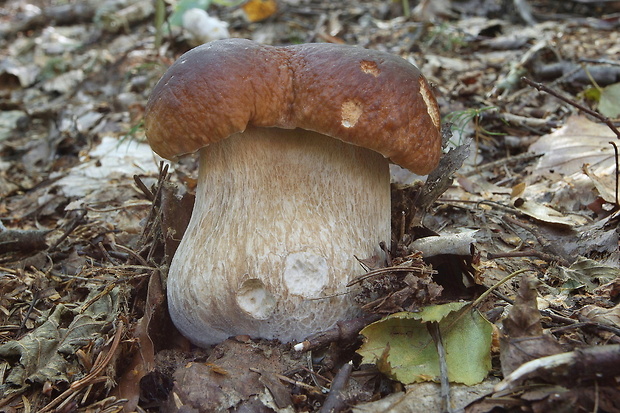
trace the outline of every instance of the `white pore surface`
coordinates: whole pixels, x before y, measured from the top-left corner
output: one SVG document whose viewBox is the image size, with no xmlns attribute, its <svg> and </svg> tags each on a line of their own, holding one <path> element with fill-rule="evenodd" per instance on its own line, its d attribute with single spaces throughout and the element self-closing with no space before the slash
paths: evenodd
<svg viewBox="0 0 620 413">
<path fill-rule="evenodd" d="M 197 345 L 205 346 L 219 342 L 231 336 L 245 334 L 256 337 L 286 341 L 301 340 L 310 334 L 332 327 L 336 322 L 358 315 L 358 310 L 346 285 L 355 276 L 364 272 L 355 257 L 363 258 L 380 254 L 379 242 L 390 243 L 390 181 L 388 161 L 377 153 L 311 132 L 299 130 L 253 129 L 201 150 L 201 161 L 196 201 L 192 219 L 171 265 L 168 281 L 169 308 L 173 320 L 182 333 Z"/>
</svg>

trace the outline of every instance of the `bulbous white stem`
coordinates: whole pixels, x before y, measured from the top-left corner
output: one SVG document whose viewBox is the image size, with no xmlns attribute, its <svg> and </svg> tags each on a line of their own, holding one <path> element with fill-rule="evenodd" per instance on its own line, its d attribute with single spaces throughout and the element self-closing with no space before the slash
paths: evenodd
<svg viewBox="0 0 620 413">
<path fill-rule="evenodd" d="M 390 197 L 388 161 L 379 154 L 310 131 L 257 128 L 245 131 L 201 150 L 199 177 L 194 211 L 187 230 L 171 264 L 168 280 L 168 302 L 173 322 L 184 335 L 197 345 L 205 346 L 221 342 L 230 336 L 243 334 L 269 339 L 277 338 L 284 342 L 304 339 L 307 335 L 332 327 L 338 321 L 355 316 L 359 311 L 346 284 L 363 271 L 355 256 L 362 258 L 380 254 L 379 242 L 390 242 Z"/>
</svg>

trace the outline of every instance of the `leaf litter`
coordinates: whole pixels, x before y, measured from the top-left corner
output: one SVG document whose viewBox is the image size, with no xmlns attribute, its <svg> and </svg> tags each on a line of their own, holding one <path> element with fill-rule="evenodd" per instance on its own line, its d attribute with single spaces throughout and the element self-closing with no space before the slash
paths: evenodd
<svg viewBox="0 0 620 413">
<path fill-rule="evenodd" d="M 426 187 L 411 181 L 393 188 L 393 233 L 388 264 L 362 259 L 370 271 L 361 298 L 372 315 L 355 325 L 344 322 L 335 336 L 305 353 L 242 336 L 209 350 L 194 349 L 173 329 L 165 306 L 165 271 L 191 214 L 194 160 L 189 157 L 168 171 L 144 147 L 139 123 L 149 91 L 168 65 L 189 47 L 187 33 L 175 25 L 155 50 L 151 2 L 134 1 L 88 2 L 76 6 L 14 0 L 2 4 L 0 83 L 0 239 L 5 236 L 0 254 L 0 408 L 10 411 L 178 411 L 184 409 L 269 408 L 276 411 L 318 411 L 335 374 L 346 361 L 356 362 L 345 400 L 358 411 L 437 411 L 444 389 L 434 382 L 406 384 L 414 379 L 398 377 L 388 356 L 396 345 L 385 345 L 377 363 L 364 363 L 356 353 L 361 343 L 357 333 L 368 324 L 389 322 L 392 313 L 407 310 L 406 320 L 416 320 L 431 309 L 465 303 L 496 286 L 477 311 L 493 323 L 493 334 L 466 328 L 479 341 L 494 339 L 485 355 L 492 357 L 492 371 L 480 385 L 448 387 L 453 405 L 472 411 L 490 411 L 495 408 L 558 412 L 568 407 L 617 411 L 618 391 L 599 360 L 614 360 L 613 344 L 619 342 L 617 310 L 619 264 L 614 159 L 609 130 L 553 98 L 525 87 L 519 80 L 524 75 L 548 83 L 585 104 L 613 116 L 617 72 L 614 60 L 620 43 L 613 17 L 598 14 L 585 3 L 572 10 L 563 2 L 532 3 L 536 22 L 495 3 L 446 2 L 440 11 L 421 1 L 412 15 L 432 22 L 406 18 L 400 2 L 363 1 L 349 6 L 313 1 L 280 1 L 278 12 L 257 23 L 234 5 L 210 5 L 209 16 L 226 24 L 231 35 L 277 44 L 317 41 L 341 42 L 390 51 L 415 62 L 433 83 L 443 114 L 461 120 L 451 145 L 458 147 Z M 492 387 L 522 365 L 562 355 L 562 366 L 583 379 L 575 385 L 550 364 L 536 367 L 520 379 L 521 391 L 505 384 L 501 393 Z M 575 355 L 584 355 L 602 375 L 594 381 L 590 370 L 575 362 Z M 579 93 L 594 83 L 603 91 L 598 102 Z M 526 269 L 539 280 L 507 278 L 508 274 Z M 213 389 L 213 398 L 205 401 L 195 389 Z M 415 375 L 441 381 L 436 370 Z M 529 351 L 527 343 L 537 343 L 544 351 Z M 423 240 L 425 251 L 440 251 L 421 255 L 416 250 Z M 408 348 L 396 360 L 416 355 Z M 379 328 L 376 339 L 391 341 Z M 462 140 L 471 139 L 468 155 Z M 475 365 L 488 369 L 487 359 Z"/>
</svg>

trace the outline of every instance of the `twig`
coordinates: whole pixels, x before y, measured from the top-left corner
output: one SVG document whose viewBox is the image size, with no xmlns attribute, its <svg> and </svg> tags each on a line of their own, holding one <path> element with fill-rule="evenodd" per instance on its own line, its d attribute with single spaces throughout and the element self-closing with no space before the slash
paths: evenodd
<svg viewBox="0 0 620 413">
<path fill-rule="evenodd" d="M 140 200 L 136 201 L 122 205 L 117 206 L 108 208 L 96 208 L 89 206 L 85 206 L 86 210 L 99 213 L 103 213 L 119 211 L 125 211 L 129 208 L 140 207 L 150 206 L 151 202 L 147 200 Z"/>
<path fill-rule="evenodd" d="M 495 201 L 481 200 L 468 200 L 456 199 L 440 198 L 436 201 L 448 205 L 449 205 L 455 208 L 461 208 L 465 209 L 465 207 L 456 205 L 460 203 L 465 204 L 475 204 L 476 209 L 481 205 L 488 205 L 494 209 L 498 209 L 509 213 L 518 214 L 522 214 L 521 211 L 513 207 L 506 205 L 500 203 Z"/>
<path fill-rule="evenodd" d="M 590 321 L 577 322 L 576 320 L 572 320 L 576 322 L 571 324 L 560 327 L 551 328 L 550 331 L 555 334 L 556 333 L 579 328 L 585 328 L 590 327 L 598 330 L 602 330 L 614 334 L 614 336 L 607 338 L 608 343 L 611 341 L 615 344 L 620 344 L 620 328 Z"/>
<path fill-rule="evenodd" d="M 20 325 L 16 335 L 18 336 L 18 337 L 22 335 L 26 327 L 26 323 L 39 300 L 39 291 L 34 289 L 33 293 L 33 297 L 28 309 Z"/>
<path fill-rule="evenodd" d="M 45 230 L 4 230 L 0 229 L 0 254 L 19 251 L 26 252 L 45 250 L 47 247 L 45 236 L 51 231 Z"/>
<path fill-rule="evenodd" d="M 353 363 L 350 361 L 342 366 L 334 378 L 330 387 L 330 391 L 324 403 L 319 412 L 320 413 L 336 413 L 342 411 L 346 406 L 346 396 L 345 392 L 353 367 Z"/>
<path fill-rule="evenodd" d="M 557 262 L 561 265 L 565 267 L 569 267 L 570 263 L 563 259 L 563 258 L 530 248 L 531 249 L 524 249 L 526 250 L 497 253 L 487 253 L 487 259 L 491 260 L 501 258 L 512 258 L 533 257 L 549 262 Z"/>
<path fill-rule="evenodd" d="M 150 201 L 154 201 L 154 195 L 150 189 L 144 184 L 138 175 L 134 175 L 134 181 L 137 187 L 142 191 L 146 198 Z"/>
<path fill-rule="evenodd" d="M 584 58 L 580 58 L 578 61 L 580 62 L 593 63 L 609 65 L 616 66 L 620 66 L 620 61 L 608 59 L 598 59 Z"/>
<path fill-rule="evenodd" d="M 569 267 L 571 263 L 573 258 L 568 256 L 555 245 L 549 241 L 546 237 L 542 235 L 538 229 L 519 220 L 508 215 L 507 215 L 502 218 L 505 222 L 515 225 L 527 231 L 535 237 L 537 241 L 545 251 L 548 251 L 557 258 L 551 260 L 557 260 L 562 266 Z"/>
<path fill-rule="evenodd" d="M 557 310 L 546 309 L 542 309 L 540 312 L 542 316 L 550 318 L 554 322 L 563 324 L 568 325 L 573 325 L 579 322 L 578 321 L 570 318 L 561 314 L 556 312 Z M 512 305 L 513 303 L 508 302 Z"/>
<path fill-rule="evenodd" d="M 338 322 L 336 326 L 328 330 L 311 335 L 302 342 L 294 345 L 294 350 L 299 351 L 307 351 L 324 345 L 336 341 L 354 339 L 359 333 L 359 331 L 369 324 L 380 319 L 382 315 L 376 314 L 368 314 L 368 315 L 350 320 Z"/>
<path fill-rule="evenodd" d="M 427 329 L 432 338 L 435 343 L 438 354 L 440 373 L 440 384 L 441 388 L 440 395 L 441 402 L 440 403 L 440 410 L 442 413 L 447 412 L 452 412 L 450 400 L 450 387 L 448 375 L 448 368 L 446 358 L 446 351 L 442 339 L 441 333 L 438 322 L 435 321 L 427 323 Z"/>
<path fill-rule="evenodd" d="M 77 227 L 87 214 L 87 209 L 80 209 L 77 214 L 74 220 L 70 224 L 63 234 L 59 237 L 53 245 L 49 247 L 48 252 L 55 251 L 58 247 Z"/>
<path fill-rule="evenodd" d="M 309 360 L 308 363 L 310 367 L 304 366 L 303 365 L 299 366 L 299 369 L 310 374 L 310 376 L 315 384 L 317 388 L 321 389 L 322 393 L 328 393 L 329 389 L 322 385 L 318 381 L 319 379 L 326 383 L 331 383 L 332 379 L 327 378 L 314 370 L 313 365 L 313 361 L 312 352 L 310 351 L 306 353 Z"/>
<path fill-rule="evenodd" d="M 510 123 L 527 128 L 531 130 L 535 128 L 545 127 L 547 128 L 551 127 L 552 128 L 559 126 L 559 121 L 546 118 L 537 118 L 524 116 L 506 112 L 498 113 L 490 112 L 487 116 L 491 117 L 495 117 L 506 122 Z"/>
<path fill-rule="evenodd" d="M 475 301 L 471 303 L 471 308 L 475 308 L 483 302 L 493 291 L 497 289 L 502 285 L 510 280 L 515 277 L 515 276 L 528 271 L 533 271 L 529 269 L 520 269 L 510 274 L 492 286 L 487 290 L 480 295 Z"/>
<path fill-rule="evenodd" d="M 326 394 L 329 390 L 319 383 L 317 377 L 318 375 L 315 371 L 314 373 L 312 351 L 307 351 L 306 356 L 307 367 L 303 367 L 310 373 L 310 376 L 315 385 L 319 388 Z M 320 377 L 328 383 L 330 381 L 323 377 Z"/>
<path fill-rule="evenodd" d="M 494 169 L 495 167 L 502 166 L 508 164 L 519 163 L 536 159 L 542 156 L 542 154 L 525 153 L 505 158 L 477 166 L 473 169 L 461 175 L 466 177 L 471 176 L 477 174 L 482 171 L 487 170 Z"/>
<path fill-rule="evenodd" d="M 543 84 L 532 81 L 525 77 L 520 78 L 527 84 L 535 88 L 540 91 L 543 91 L 563 101 L 588 114 L 594 117 L 604 123 L 613 131 L 616 136 L 620 139 L 620 132 L 615 126 L 610 118 L 606 117 L 599 113 L 588 108 L 569 98 L 562 95 L 554 90 L 549 88 Z"/>
<path fill-rule="evenodd" d="M 495 386 L 494 391 L 498 393 L 511 389 L 520 382 L 526 379 L 536 377 L 550 377 L 556 381 L 560 379 L 569 380 L 574 383 L 578 380 L 611 377 L 617 376 L 617 367 L 620 362 L 620 345 L 603 345 L 573 351 L 535 359 L 523 364 Z"/>
<path fill-rule="evenodd" d="M 95 247 L 99 250 L 103 257 L 105 257 L 108 262 L 113 265 L 118 265 L 119 263 L 115 261 L 105 248 L 102 242 L 98 242 Z"/>
<path fill-rule="evenodd" d="M 120 249 L 124 251 L 132 257 L 139 263 L 143 266 L 146 267 L 151 267 L 145 259 L 141 257 L 141 256 L 131 249 L 125 246 L 119 244 L 115 244 L 115 247 Z"/>
<path fill-rule="evenodd" d="M 616 172 L 615 187 L 615 202 L 616 206 L 620 206 L 619 197 L 619 179 L 618 181 L 619 173 L 619 164 L 618 155 L 619 157 L 618 149 L 617 145 L 614 142 L 610 141 L 609 143 L 613 146 L 615 155 L 615 168 Z"/>
<path fill-rule="evenodd" d="M 398 266 L 382 268 L 374 270 L 359 276 L 354 279 L 347 284 L 347 287 L 351 287 L 356 284 L 358 284 L 367 279 L 375 276 L 393 273 L 400 272 L 404 273 L 415 272 L 421 274 L 428 274 L 429 270 L 426 269 L 422 264 L 418 266 Z M 435 274 L 437 271 L 431 271 L 430 274 Z"/>
<path fill-rule="evenodd" d="M 586 107 L 571 99 L 560 94 L 554 90 L 547 87 L 540 83 L 534 82 L 522 76 L 522 80 L 527 84 L 535 88 L 540 91 L 543 91 L 571 105 L 605 123 L 614 133 L 619 140 L 620 138 L 620 131 L 616 128 L 611 119 L 601 114 Z M 608 142 L 614 147 L 616 164 L 615 197 L 616 206 L 620 206 L 619 201 L 619 194 L 618 196 L 619 187 L 618 178 L 620 171 L 618 163 L 618 149 L 614 142 Z"/>
<path fill-rule="evenodd" d="M 168 178 L 168 171 L 169 165 L 161 162 L 159 168 L 159 174 L 157 184 L 155 191 L 152 195 L 153 201 L 144 227 L 138 243 L 139 250 L 138 255 L 140 255 L 148 250 L 146 260 L 149 263 L 155 253 L 155 249 L 158 237 L 161 237 L 162 231 L 161 218 L 162 220 L 161 205 L 161 196 L 165 180 Z"/>
<path fill-rule="evenodd" d="M 83 304 L 79 311 L 80 314 L 82 314 L 93 304 L 104 296 L 110 293 L 122 280 L 116 280 L 106 285 L 105 286 L 103 290 L 97 294 L 92 298 Z"/>
<path fill-rule="evenodd" d="M 321 394 L 321 392 L 315 387 L 303 382 L 293 379 L 281 374 L 277 373 L 273 373 L 275 377 L 284 382 L 303 388 L 316 394 Z M 256 373 L 263 374 L 261 370 L 253 367 L 249 367 L 249 370 Z"/>
</svg>

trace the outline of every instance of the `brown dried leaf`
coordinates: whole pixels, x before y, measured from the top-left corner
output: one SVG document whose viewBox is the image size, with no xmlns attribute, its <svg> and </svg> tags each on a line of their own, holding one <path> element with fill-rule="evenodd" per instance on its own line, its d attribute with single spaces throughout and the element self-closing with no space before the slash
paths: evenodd
<svg viewBox="0 0 620 413">
<path fill-rule="evenodd" d="M 280 398 L 287 391 L 280 388 L 285 386 L 272 378 L 274 374 L 286 371 L 291 367 L 288 363 L 297 363 L 287 357 L 282 348 L 266 342 L 256 342 L 242 343 L 235 340 L 227 340 L 215 348 L 205 363 L 194 362 L 181 367 L 174 373 L 175 383 L 169 402 L 168 412 L 185 411 L 198 411 L 202 412 L 227 411 L 235 407 L 239 411 L 279 411 L 279 404 L 291 404 L 290 400 Z M 228 374 L 221 374 L 224 370 Z M 276 400 L 274 393 L 278 395 Z"/>
<path fill-rule="evenodd" d="M 163 222 L 162 229 L 164 233 L 165 252 L 167 260 L 171 260 L 178 247 L 188 225 L 192 213 L 195 196 L 187 192 L 178 195 L 176 186 L 168 181 L 164 181 L 162 188 L 161 209 Z"/>
<path fill-rule="evenodd" d="M 605 125 L 592 122 L 584 116 L 572 116 L 566 122 L 564 126 L 550 134 L 543 136 L 529 148 L 532 152 L 544 155 L 539 158 L 535 173 L 540 175 L 547 174 L 551 169 L 556 173 L 567 175 L 581 172 L 583 164 L 589 164 L 591 171 L 599 177 L 612 174 L 615 168 L 613 147 L 607 142 L 616 138 L 613 132 Z"/>
<path fill-rule="evenodd" d="M 421 307 L 435 302 L 444 289 L 432 280 L 432 269 L 426 265 L 419 254 L 414 254 L 407 257 L 406 261 L 396 266 L 377 269 L 367 273 L 350 283 L 350 285 L 360 283 L 361 290 L 356 299 L 366 311 L 378 314 L 390 314 L 402 311 L 416 311 Z"/>
<path fill-rule="evenodd" d="M 133 411 L 137 407 L 140 396 L 140 380 L 155 368 L 155 351 L 152 339 L 149 334 L 149 328 L 155 313 L 163 308 L 165 301 L 165 294 L 162 287 L 160 275 L 158 271 L 154 271 L 149 280 L 144 316 L 139 320 L 133 333 L 134 337 L 137 341 L 138 345 L 138 350 L 126 371 L 119 380 L 119 385 L 115 388 L 113 393 L 119 398 L 129 400 L 124 408 L 128 411 Z"/>
<path fill-rule="evenodd" d="M 541 316 L 538 310 L 536 301 L 537 293 L 536 287 L 538 283 L 536 279 L 532 277 L 523 277 L 517 295 L 514 305 L 508 316 L 503 322 L 504 330 L 504 334 L 510 337 L 534 337 L 542 334 Z"/>
<path fill-rule="evenodd" d="M 542 318 L 537 307 L 537 292 L 536 287 L 538 283 L 537 279 L 531 276 L 523 276 L 521 282 L 515 302 L 508 316 L 503 322 L 503 334 L 500 341 L 500 357 L 502 369 L 502 373 L 506 376 L 524 363 L 533 359 L 559 353 L 562 349 L 552 336 L 544 333 L 541 322 Z"/>
<path fill-rule="evenodd" d="M 580 312 L 580 315 L 590 321 L 614 327 L 620 328 L 620 304 L 619 304 L 611 308 L 604 308 L 593 305 L 588 305 L 583 307 Z"/>
</svg>

